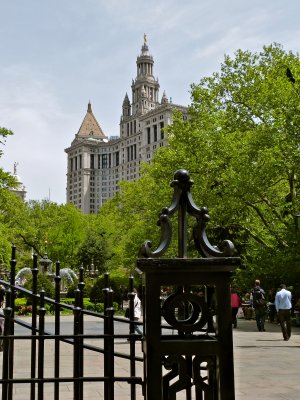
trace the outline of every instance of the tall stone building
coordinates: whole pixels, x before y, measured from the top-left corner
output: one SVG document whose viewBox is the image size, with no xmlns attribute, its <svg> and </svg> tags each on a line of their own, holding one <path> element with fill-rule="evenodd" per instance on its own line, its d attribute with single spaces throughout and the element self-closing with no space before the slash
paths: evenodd
<svg viewBox="0 0 300 400">
<path fill-rule="evenodd" d="M 122 180 L 136 180 L 139 176 L 139 167 L 142 162 L 150 162 L 156 149 L 168 145 L 163 128 L 171 124 L 174 109 L 180 110 L 186 119 L 187 108 L 170 102 L 164 92 L 160 101 L 159 98 L 159 83 L 153 74 L 154 61 L 147 44 L 146 35 L 144 41 L 140 54 L 137 58 L 137 73 L 136 78 L 132 80 L 131 91 L 131 103 L 126 92 L 122 107 L 122 113 L 120 121 L 120 137 L 113 136 L 109 137 L 103 132 L 92 111 L 90 102 L 87 111 L 79 130 L 71 144 L 65 151 L 68 157 L 67 178 L 67 201 L 72 203 L 87 214 L 96 213 L 103 203 L 118 192 L 118 183 Z"/>
</svg>

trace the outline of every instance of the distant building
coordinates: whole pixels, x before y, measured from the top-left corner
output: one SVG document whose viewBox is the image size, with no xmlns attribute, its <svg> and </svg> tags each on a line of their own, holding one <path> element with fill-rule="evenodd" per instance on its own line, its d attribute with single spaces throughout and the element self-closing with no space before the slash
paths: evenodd
<svg viewBox="0 0 300 400">
<path fill-rule="evenodd" d="M 13 176 L 16 180 L 17 184 L 15 188 L 10 188 L 9 190 L 13 193 L 14 193 L 20 198 L 24 201 L 25 201 L 26 194 L 27 192 L 25 186 L 24 186 L 20 177 L 17 173 L 17 167 L 18 163 L 15 162 L 14 165 L 14 171 Z"/>
<path fill-rule="evenodd" d="M 180 110 L 186 119 L 187 107 L 173 104 L 168 99 L 164 92 L 159 102 L 159 84 L 153 73 L 154 60 L 150 54 L 145 35 L 141 53 L 137 58 L 137 77 L 132 81 L 131 90 L 131 103 L 126 92 L 122 107 L 122 113 L 120 121 L 120 137 L 116 136 L 109 137 L 103 132 L 92 111 L 91 103 L 89 102 L 87 111 L 79 130 L 71 144 L 65 151 L 68 157 L 67 176 L 67 202 L 73 203 L 86 214 L 96 213 L 103 203 L 118 192 L 118 183 L 122 180 L 133 181 L 139 177 L 139 167 L 141 162 L 150 162 L 155 151 L 160 147 L 166 146 L 167 142 L 163 128 L 171 124 L 174 109 Z"/>
</svg>

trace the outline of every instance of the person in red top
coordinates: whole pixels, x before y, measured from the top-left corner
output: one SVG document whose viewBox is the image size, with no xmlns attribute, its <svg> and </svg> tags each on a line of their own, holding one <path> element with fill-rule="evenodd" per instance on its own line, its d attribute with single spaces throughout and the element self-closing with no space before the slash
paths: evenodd
<svg viewBox="0 0 300 400">
<path fill-rule="evenodd" d="M 232 323 L 234 328 L 237 328 L 237 313 L 240 306 L 241 308 L 242 303 L 241 299 L 237 292 L 236 292 L 234 288 L 231 288 L 231 300 L 232 318 Z"/>
</svg>

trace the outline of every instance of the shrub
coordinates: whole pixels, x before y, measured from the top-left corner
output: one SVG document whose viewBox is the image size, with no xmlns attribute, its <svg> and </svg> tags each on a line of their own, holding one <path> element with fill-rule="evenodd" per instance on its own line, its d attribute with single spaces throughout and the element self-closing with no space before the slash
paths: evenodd
<svg viewBox="0 0 300 400">
<path fill-rule="evenodd" d="M 37 280 L 37 293 L 39 294 L 41 290 L 45 290 L 45 296 L 53 299 L 55 295 L 55 290 L 53 282 L 46 274 L 39 274 Z M 32 277 L 30 277 L 26 282 L 24 286 L 27 290 L 32 290 Z M 27 304 L 30 305 L 32 304 L 32 298 L 31 296 L 26 294 L 25 296 L 27 299 Z"/>
<path fill-rule="evenodd" d="M 97 280 L 91 289 L 90 294 L 90 301 L 94 303 L 104 303 L 104 297 L 103 290 L 105 287 L 104 281 L 104 277 L 100 276 Z M 110 280 L 109 281 L 109 286 L 113 291 L 113 299 L 115 303 L 116 301 L 117 306 L 116 310 L 117 308 L 118 310 L 123 299 L 123 291 L 118 283 L 113 279 L 112 279 Z"/>
</svg>

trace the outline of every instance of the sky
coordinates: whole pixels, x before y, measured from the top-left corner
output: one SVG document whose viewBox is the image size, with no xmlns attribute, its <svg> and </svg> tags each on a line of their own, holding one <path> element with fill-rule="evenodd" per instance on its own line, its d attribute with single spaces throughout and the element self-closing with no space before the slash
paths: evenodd
<svg viewBox="0 0 300 400">
<path fill-rule="evenodd" d="M 87 110 L 87 104 L 91 101 L 93 113 L 107 136 L 119 136 L 119 124 L 124 96 L 127 92 L 131 100 L 131 84 L 136 75 L 136 58 L 140 54 L 144 33 L 146 33 L 149 50 L 154 58 L 154 74 L 159 80 L 161 97 L 164 90 L 173 103 L 189 106 L 191 84 L 197 84 L 201 78 L 219 70 L 225 54 L 233 56 L 238 49 L 259 52 L 263 46 L 276 42 L 281 44 L 286 51 L 298 52 L 300 47 L 299 0 L 291 0 L 287 3 L 281 0 L 186 0 L 144 0 L 0 0 L 0 126 L 8 128 L 14 132 L 0 148 L 3 152 L 0 162 L 0 167 L 12 174 L 15 161 L 17 165 L 17 172 L 27 191 L 26 200 L 40 200 L 49 199 L 59 204 L 66 203 L 66 191 L 67 156 L 63 149 L 69 147 L 79 129 Z"/>
</svg>

